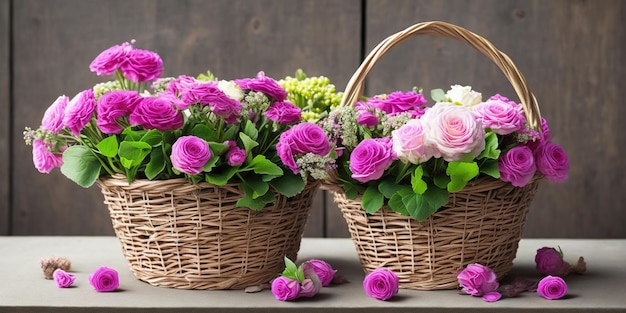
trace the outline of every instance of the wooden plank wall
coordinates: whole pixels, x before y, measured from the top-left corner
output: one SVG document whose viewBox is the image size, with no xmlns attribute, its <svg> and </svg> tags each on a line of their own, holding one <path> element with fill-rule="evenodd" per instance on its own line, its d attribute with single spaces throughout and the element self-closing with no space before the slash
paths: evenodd
<svg viewBox="0 0 626 313">
<path fill-rule="evenodd" d="M 514 60 L 539 100 L 543 115 L 550 121 L 552 137 L 568 150 L 572 167 L 569 180 L 562 184 L 544 182 L 532 206 L 525 232 L 526 237 L 561 237 L 626 238 L 626 212 L 623 208 L 626 166 L 621 160 L 625 139 L 619 123 L 625 116 L 620 94 L 626 85 L 624 61 L 626 34 L 620 22 L 626 17 L 626 6 L 619 0 L 576 1 L 572 0 L 474 0 L 470 1 L 406 0 L 267 0 L 257 1 L 235 0 L 206 1 L 196 0 L 137 0 L 133 1 L 115 0 L 0 0 L 0 147 L 12 146 L 1 153 L 0 174 L 0 234 L 41 235 L 113 234 L 98 188 L 85 190 L 68 181 L 57 170 L 49 175 L 40 174 L 33 168 L 30 148 L 22 145 L 21 136 L 24 126 L 37 126 L 46 107 L 61 94 L 71 96 L 100 80 L 87 69 L 89 63 L 103 48 L 135 38 L 139 47 L 158 51 L 165 61 L 166 75 L 201 72 L 209 68 L 221 78 L 252 76 L 261 69 L 276 79 L 291 74 L 300 67 L 311 75 L 326 75 L 342 89 L 363 55 L 387 36 L 417 22 L 431 20 L 444 20 L 463 26 L 485 37 Z M 512 89 L 495 66 L 469 47 L 452 40 L 420 36 L 402 44 L 381 60 L 368 78 L 368 94 L 410 89 L 416 85 L 426 88 L 444 88 L 455 83 L 471 85 L 488 95 L 498 92 L 514 97 Z M 348 236 L 345 224 L 330 196 L 319 192 L 306 232 L 307 236 Z"/>
</svg>

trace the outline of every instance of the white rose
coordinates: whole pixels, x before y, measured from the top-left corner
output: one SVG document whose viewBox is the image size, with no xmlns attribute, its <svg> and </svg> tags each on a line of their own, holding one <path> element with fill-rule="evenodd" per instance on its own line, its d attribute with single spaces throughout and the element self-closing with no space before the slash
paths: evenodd
<svg viewBox="0 0 626 313">
<path fill-rule="evenodd" d="M 231 81 L 228 81 L 222 80 L 218 82 L 218 89 L 228 96 L 230 98 L 235 100 L 240 101 L 242 100 L 244 95 L 243 91 L 235 82 Z"/>
<path fill-rule="evenodd" d="M 453 103 L 463 106 L 471 107 L 482 102 L 482 94 L 471 89 L 471 86 L 467 86 L 453 85 L 449 91 L 447 91 L 446 96 Z"/>
</svg>

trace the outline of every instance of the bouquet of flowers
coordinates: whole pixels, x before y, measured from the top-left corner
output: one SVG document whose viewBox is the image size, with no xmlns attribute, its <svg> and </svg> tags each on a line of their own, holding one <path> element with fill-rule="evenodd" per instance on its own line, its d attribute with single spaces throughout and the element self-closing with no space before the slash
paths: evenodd
<svg viewBox="0 0 626 313">
<path fill-rule="evenodd" d="M 481 94 L 466 86 L 454 85 L 446 92 L 440 89 L 431 91 L 431 96 L 436 103 L 430 107 L 420 89 L 407 92 L 398 91 L 357 102 L 354 106 L 343 106 L 333 110 L 322 124 L 330 138 L 338 144 L 339 156 L 333 180 L 341 185 L 348 199 L 355 199 L 360 195 L 362 207 L 369 213 L 377 212 L 383 205 L 400 214 L 422 221 L 448 203 L 450 193 L 461 191 L 468 183 L 486 178 L 499 179 L 518 187 L 526 185 L 537 175 L 544 176 L 553 181 L 560 182 L 567 178 L 569 166 L 568 158 L 563 148 L 551 141 L 549 128 L 544 118 L 539 129 L 532 129 L 528 124 L 521 105 L 497 94 L 484 101 Z"/>
<path fill-rule="evenodd" d="M 135 48 L 134 42 L 109 47 L 90 63 L 90 69 L 98 75 L 115 76 L 114 80 L 98 84 L 79 93 L 71 99 L 65 95 L 58 97 L 46 111 L 38 129 L 25 128 L 25 142 L 33 146 L 33 159 L 36 169 L 45 174 L 58 167 L 63 174 L 81 186 L 89 187 L 101 177 L 123 174 L 130 185 L 134 179 L 162 180 L 186 176 L 192 184 L 203 181 L 220 186 L 233 182 L 240 183 L 245 195 L 236 205 L 257 210 L 274 201 L 276 193 L 291 197 L 301 192 L 309 179 L 321 179 L 325 177 L 326 167 L 334 161 L 334 152 L 322 128 L 316 124 L 302 122 L 302 109 L 287 100 L 288 93 L 273 79 L 260 72 L 256 77 L 231 80 L 218 80 L 209 72 L 196 78 L 185 75 L 175 77 L 159 78 L 163 72 L 163 61 L 156 52 Z"/>
</svg>

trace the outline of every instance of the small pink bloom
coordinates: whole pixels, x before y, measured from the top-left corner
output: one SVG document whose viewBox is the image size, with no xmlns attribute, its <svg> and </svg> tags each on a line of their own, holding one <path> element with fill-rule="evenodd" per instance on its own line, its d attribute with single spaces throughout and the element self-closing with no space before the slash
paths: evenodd
<svg viewBox="0 0 626 313">
<path fill-rule="evenodd" d="M 241 89 L 246 90 L 246 89 L 261 92 L 272 98 L 276 101 L 284 101 L 287 97 L 287 93 L 273 78 L 267 77 L 263 71 L 259 71 L 256 78 L 247 78 L 243 79 L 235 80 L 235 83 L 240 86 Z"/>
<path fill-rule="evenodd" d="M 124 75 L 130 80 L 136 82 L 142 82 L 151 81 L 159 77 L 163 72 L 163 62 L 160 56 L 156 53 L 152 51 L 140 49 L 133 49 L 128 52 L 126 61 L 121 64 L 120 68 Z"/>
<path fill-rule="evenodd" d="M 322 285 L 319 280 L 315 280 L 311 278 L 305 278 L 301 284 L 300 293 L 299 291 L 298 297 L 312 297 L 319 293 L 321 289 Z"/>
<path fill-rule="evenodd" d="M 89 275 L 88 279 L 90 283 L 94 288 L 98 292 L 108 292 L 116 290 L 119 286 L 119 279 L 118 272 L 114 269 L 102 266 L 95 271 Z"/>
<path fill-rule="evenodd" d="M 271 286 L 271 291 L 274 296 L 277 300 L 283 301 L 287 301 L 292 300 L 297 298 L 300 292 L 301 287 L 299 281 L 290 279 L 283 276 L 280 276 L 272 281 Z"/>
<path fill-rule="evenodd" d="M 142 99 L 136 91 L 128 91 L 120 90 L 118 91 L 113 91 L 103 94 L 98 101 L 96 110 L 97 114 L 97 124 L 99 129 L 106 134 L 117 134 L 121 133 L 122 129 L 117 120 L 129 115 L 133 111 L 135 107 Z"/>
<path fill-rule="evenodd" d="M 240 148 L 236 146 L 233 146 L 228 150 L 227 155 L 227 161 L 230 166 L 239 166 L 244 163 L 247 157 L 247 155 L 245 149 Z"/>
<path fill-rule="evenodd" d="M 45 112 L 41 124 L 41 130 L 51 131 L 57 135 L 64 126 L 63 122 L 64 112 L 69 100 L 67 96 L 63 95 L 58 97 Z"/>
<path fill-rule="evenodd" d="M 538 284 L 537 291 L 540 295 L 546 299 L 550 300 L 559 299 L 563 297 L 567 294 L 568 289 L 567 285 L 564 280 L 560 277 L 556 276 L 547 276 L 541 280 Z"/>
<path fill-rule="evenodd" d="M 495 100 L 489 100 L 489 101 L 481 103 L 473 107 L 473 109 L 481 120 L 483 127 L 489 128 L 498 135 L 506 135 L 521 130 L 524 126 L 526 119 L 525 117 L 516 106 L 512 106 L 507 102 Z"/>
<path fill-rule="evenodd" d="M 176 102 L 174 97 L 146 97 L 141 99 L 129 116 L 130 125 L 138 125 L 143 127 L 146 129 L 156 129 L 162 131 L 177 129 L 181 127 L 184 123 L 184 119 L 182 113 L 176 109 Z"/>
<path fill-rule="evenodd" d="M 458 272 L 457 276 L 460 286 L 464 292 L 473 296 L 483 296 L 489 293 L 496 291 L 499 286 L 495 272 L 488 267 L 477 263 L 468 265 L 465 269 Z"/>
<path fill-rule="evenodd" d="M 508 151 L 498 159 L 499 169 L 502 181 L 511 182 L 512 186 L 522 187 L 529 183 L 536 171 L 536 167 L 532 151 L 526 146 L 517 146 Z"/>
<path fill-rule="evenodd" d="M 283 124 L 286 124 L 298 122 L 301 120 L 301 109 L 295 105 L 290 102 L 286 101 L 282 101 L 276 102 L 264 113 L 269 120 Z"/>
<path fill-rule="evenodd" d="M 325 287 L 330 285 L 332 281 L 334 276 L 337 271 L 333 269 L 331 265 L 322 260 L 312 259 L 303 263 L 302 265 L 305 275 L 309 275 L 313 273 L 318 277 L 323 287 Z"/>
<path fill-rule="evenodd" d="M 490 302 L 495 302 L 499 300 L 502 296 L 503 295 L 498 292 L 494 292 L 496 291 L 487 293 L 482 297 L 483 301 Z"/>
<path fill-rule="evenodd" d="M 377 116 L 375 114 L 368 110 L 358 110 L 357 113 L 358 115 L 356 121 L 361 125 L 368 127 L 372 127 L 378 124 L 379 120 Z"/>
<path fill-rule="evenodd" d="M 376 299 L 381 300 L 387 300 L 391 298 L 397 294 L 399 289 L 399 280 L 396 274 L 389 270 L 384 268 L 378 268 L 370 273 L 366 275 L 366 276 L 363 282 L 363 287 L 367 295 Z"/>
<path fill-rule="evenodd" d="M 412 119 L 402 126 L 392 132 L 393 150 L 394 152 L 400 160 L 416 164 L 422 163 L 428 161 L 432 156 L 427 151 L 425 144 L 425 132 L 422 124 L 419 119 Z"/>
<path fill-rule="evenodd" d="M 88 89 L 79 93 L 69 101 L 64 111 L 63 124 L 68 127 L 73 135 L 78 136 L 83 128 L 88 124 L 92 117 L 96 107 L 96 103 L 94 93 L 92 89 Z"/>
<path fill-rule="evenodd" d="M 55 153 L 50 151 L 49 145 L 42 140 L 38 139 L 34 139 L 32 144 L 33 162 L 36 169 L 41 173 L 49 173 L 55 168 L 60 168 L 63 164 L 62 153 Z"/>
<path fill-rule="evenodd" d="M 172 146 L 172 151 L 171 158 L 172 166 L 177 170 L 188 174 L 195 175 L 200 173 L 205 165 L 212 156 L 208 143 L 204 140 L 198 137 L 192 136 L 183 136 L 178 138 Z"/>
<path fill-rule="evenodd" d="M 381 178 L 383 176 L 384 172 L 392 163 L 396 157 L 392 150 L 392 146 L 391 139 L 387 137 L 383 138 L 372 138 L 361 141 L 353 151 L 350 156 L 350 160 L 349 167 L 352 172 L 351 178 L 363 183 Z"/>
<path fill-rule="evenodd" d="M 550 275 L 563 277 L 568 274 L 569 268 L 569 264 L 563 260 L 561 253 L 555 249 L 550 247 L 543 247 L 538 249 L 535 257 L 536 268 L 538 272 L 544 275 Z"/>
<path fill-rule="evenodd" d="M 76 278 L 75 275 L 68 273 L 61 269 L 56 269 L 53 273 L 53 278 L 59 288 L 67 288 L 71 286 L 74 282 Z"/>
<path fill-rule="evenodd" d="M 568 178 L 569 164 L 569 159 L 564 149 L 557 144 L 549 141 L 539 144 L 534 152 L 534 158 L 535 156 L 538 171 L 543 174 L 550 180 L 556 182 L 563 182 Z"/>
<path fill-rule="evenodd" d="M 126 62 L 129 51 L 133 49 L 132 45 L 127 42 L 120 45 L 113 46 L 101 52 L 91 63 L 89 67 L 91 71 L 95 73 L 100 76 L 107 75 L 112 75 L 120 67 L 122 63 Z"/>
</svg>

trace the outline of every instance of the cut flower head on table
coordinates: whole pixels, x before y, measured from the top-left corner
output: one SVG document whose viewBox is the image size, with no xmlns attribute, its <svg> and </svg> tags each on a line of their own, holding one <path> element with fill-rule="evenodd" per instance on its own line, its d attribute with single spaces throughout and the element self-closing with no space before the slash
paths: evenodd
<svg viewBox="0 0 626 313">
<path fill-rule="evenodd" d="M 430 93 L 435 102 L 432 106 L 421 92 L 417 90 L 405 92 L 399 91 L 372 97 L 358 102 L 353 106 L 345 105 L 333 110 L 322 124 L 329 136 L 338 146 L 340 156 L 337 162 L 337 169 L 330 182 L 342 186 L 348 198 L 354 199 L 360 195 L 363 208 L 369 213 L 375 213 L 385 204 L 392 210 L 419 220 L 424 220 L 448 203 L 449 193 L 459 192 L 473 181 L 484 178 L 498 179 L 518 187 L 527 186 L 535 177 L 544 176 L 552 181 L 561 182 L 568 177 L 569 162 L 564 149 L 552 141 L 547 122 L 543 118 L 539 129 L 532 129 L 525 117 L 522 105 L 497 94 L 483 101 L 482 94 L 466 86 L 454 85 L 446 92 L 437 88 Z"/>
<path fill-rule="evenodd" d="M 36 169 L 45 174 L 58 167 L 64 175 L 83 187 L 89 187 L 100 178 L 123 174 L 129 183 L 136 179 L 158 180 L 185 177 L 193 183 L 205 181 L 220 186 L 229 183 L 240 183 L 245 195 L 237 205 L 257 210 L 274 201 L 276 192 L 291 197 L 301 192 L 309 179 L 321 179 L 326 177 L 326 168 L 334 163 L 334 149 L 320 126 L 302 121 L 302 109 L 288 100 L 286 90 L 261 71 L 256 77 L 231 80 L 218 80 L 209 72 L 196 78 L 185 75 L 162 78 L 163 62 L 157 53 L 135 47 L 134 42 L 128 42 L 108 48 L 93 60 L 89 68 L 99 76 L 113 76 L 114 80 L 101 83 L 80 92 L 72 98 L 62 95 L 46 110 L 39 129 L 25 129 L 25 142 L 33 146 L 33 159 Z"/>
</svg>

